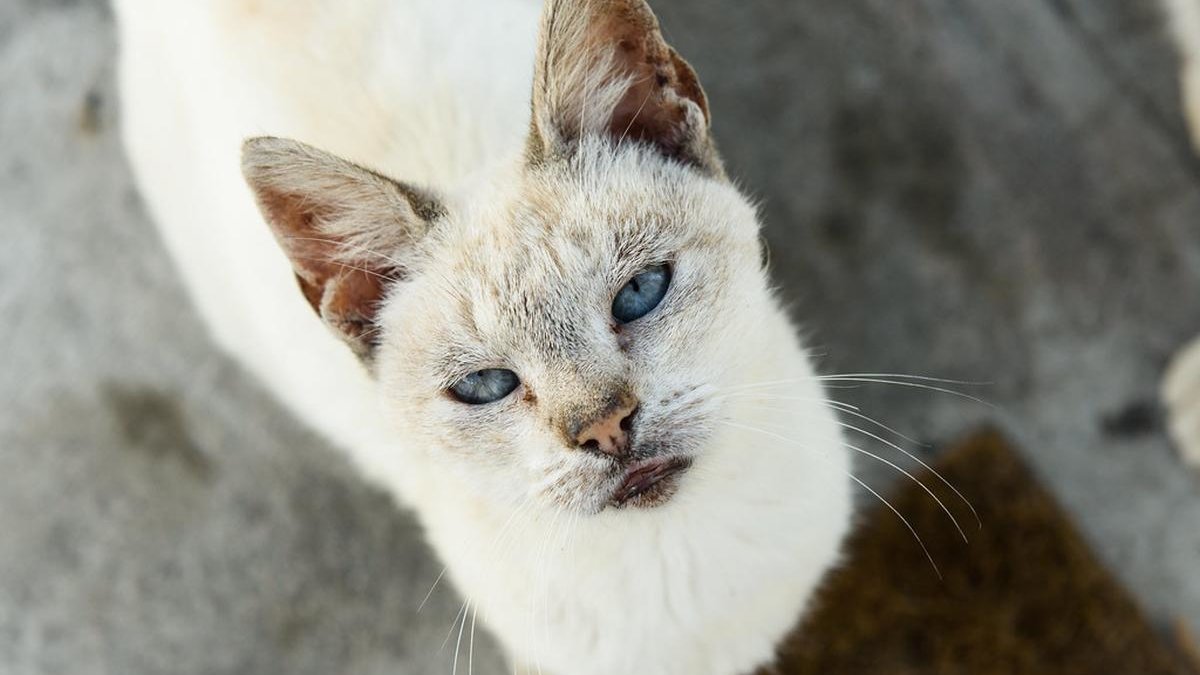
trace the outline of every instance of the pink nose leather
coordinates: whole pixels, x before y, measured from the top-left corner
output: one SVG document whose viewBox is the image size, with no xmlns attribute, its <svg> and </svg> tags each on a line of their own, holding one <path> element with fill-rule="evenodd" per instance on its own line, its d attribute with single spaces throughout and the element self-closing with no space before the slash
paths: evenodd
<svg viewBox="0 0 1200 675">
<path fill-rule="evenodd" d="M 631 427 L 633 414 L 637 408 L 637 401 L 631 398 L 614 409 L 608 414 L 583 429 L 576 437 L 576 442 L 580 448 L 618 457 L 625 455 L 629 448 L 628 431 Z"/>
</svg>

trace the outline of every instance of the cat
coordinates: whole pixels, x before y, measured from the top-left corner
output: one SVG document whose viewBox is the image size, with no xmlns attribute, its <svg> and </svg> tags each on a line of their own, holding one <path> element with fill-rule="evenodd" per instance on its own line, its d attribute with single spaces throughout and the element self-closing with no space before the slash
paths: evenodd
<svg viewBox="0 0 1200 675">
<path fill-rule="evenodd" d="M 1162 399 L 1168 412 L 1168 427 L 1185 461 L 1200 469 L 1200 337 L 1190 344 L 1181 349 L 1169 367 L 1163 385 Z M 1190 127 L 1194 147 L 1200 152 L 1200 0 L 1167 0 L 1164 4 L 1168 23 L 1178 46 L 1181 63 L 1180 83 L 1185 115 Z"/>
<path fill-rule="evenodd" d="M 199 0 L 189 3 L 117 0 L 124 139 L 141 191 L 197 307 L 219 344 L 262 380 L 300 419 L 327 435 L 372 480 L 414 510 L 473 616 L 498 637 L 519 669 L 562 675 L 738 675 L 772 660 L 777 643 L 796 625 L 822 576 L 835 563 L 852 514 L 848 449 L 809 356 L 770 287 L 755 208 L 727 176 L 712 137 L 709 105 L 694 70 L 666 41 L 644 0 L 378 0 Z"/>
</svg>

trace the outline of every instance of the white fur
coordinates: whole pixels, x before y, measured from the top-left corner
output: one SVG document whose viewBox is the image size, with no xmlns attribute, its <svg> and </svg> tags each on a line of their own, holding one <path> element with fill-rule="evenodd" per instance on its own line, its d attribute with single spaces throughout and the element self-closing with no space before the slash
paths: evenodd
<svg viewBox="0 0 1200 675">
<path fill-rule="evenodd" d="M 717 356 L 726 374 L 713 379 L 710 405 L 735 425 L 718 424 L 672 501 L 657 509 L 606 510 L 589 516 L 494 492 L 445 457 L 432 420 L 451 413 L 449 401 L 428 401 L 419 416 L 405 408 L 404 393 L 420 384 L 401 359 L 439 340 L 422 327 L 397 330 L 379 363 L 382 387 L 371 380 L 344 345 L 324 328 L 296 289 L 290 266 L 265 226 L 239 173 L 238 148 L 246 136 L 269 134 L 296 138 L 408 182 L 436 187 L 458 211 L 457 244 L 440 247 L 445 264 L 486 266 L 497 235 L 485 227 L 527 187 L 517 168 L 528 121 L 538 3 L 526 0 L 356 0 L 210 0 L 187 2 L 117 0 L 121 28 L 125 139 L 146 198 L 199 309 L 221 344 L 263 380 L 293 411 L 348 452 L 367 475 L 416 509 L 455 583 L 524 668 L 562 675 L 737 675 L 769 660 L 779 639 L 796 624 L 817 582 L 833 562 L 849 518 L 848 461 L 837 426 L 793 331 L 756 270 L 731 278 L 727 307 L 695 350 Z M 659 178 L 636 151 L 609 158 L 598 150 L 583 199 L 572 202 L 570 187 L 551 183 L 538 188 L 563 199 L 563 218 L 585 221 L 590 210 L 623 208 L 605 195 L 630 194 Z M 712 218 L 713 233 L 722 235 L 720 217 L 753 223 L 753 215 L 727 183 L 695 179 L 673 196 Z M 413 316 L 437 317 L 438 280 L 431 277 L 388 302 L 381 322 L 402 325 Z M 794 378 L 783 413 L 720 397 L 723 386 Z M 657 392 L 688 384 L 682 369 L 678 381 L 653 382 Z M 522 426 L 531 446 L 551 447 Z M 475 322 L 501 321 L 483 312 Z M 754 241 L 748 228 L 737 241 Z M 752 259 L 749 246 L 735 254 Z"/>
<path fill-rule="evenodd" d="M 1186 461 L 1200 468 L 1200 338 L 1181 350 L 1171 364 L 1164 379 L 1162 397 L 1169 414 L 1169 429 Z M 1166 17 L 1179 49 L 1181 61 L 1180 78 L 1186 116 L 1190 126 L 1195 147 L 1200 151 L 1200 0 L 1165 0 Z"/>
<path fill-rule="evenodd" d="M 1169 419 L 1168 427 L 1184 458 L 1191 465 L 1200 468 L 1200 338 L 1189 344 L 1177 354 L 1168 369 L 1163 385 L 1162 397 L 1168 411 Z"/>
<path fill-rule="evenodd" d="M 1181 63 L 1181 87 L 1186 115 L 1191 127 L 1193 142 L 1196 148 L 1200 150 L 1200 0 L 1164 0 L 1169 27 L 1179 48 Z"/>
</svg>

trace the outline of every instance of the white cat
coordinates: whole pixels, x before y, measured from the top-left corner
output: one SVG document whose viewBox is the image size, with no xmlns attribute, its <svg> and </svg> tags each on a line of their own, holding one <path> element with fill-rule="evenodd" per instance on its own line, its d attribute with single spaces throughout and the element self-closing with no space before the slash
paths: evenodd
<svg viewBox="0 0 1200 675">
<path fill-rule="evenodd" d="M 711 140 L 707 102 L 692 69 L 665 42 L 643 0 L 549 0 L 541 15 L 533 0 L 118 0 L 125 142 L 146 199 L 199 309 L 220 343 L 257 375 L 302 419 L 328 435 L 371 478 L 415 510 L 470 608 L 526 669 L 563 675 L 737 675 L 771 660 L 778 640 L 796 625 L 816 584 L 834 562 L 850 516 L 849 464 L 839 425 L 788 320 L 771 293 L 754 209 L 726 177 Z"/>
<path fill-rule="evenodd" d="M 1169 368 L 1163 384 L 1163 400 L 1169 412 L 1169 429 L 1185 460 L 1196 467 L 1200 467 L 1200 339 L 1196 339 L 1178 353 Z M 1166 0 L 1167 18 L 1179 48 L 1181 63 L 1181 87 L 1185 115 L 1190 125 L 1194 146 L 1200 152 L 1200 0 Z"/>
</svg>

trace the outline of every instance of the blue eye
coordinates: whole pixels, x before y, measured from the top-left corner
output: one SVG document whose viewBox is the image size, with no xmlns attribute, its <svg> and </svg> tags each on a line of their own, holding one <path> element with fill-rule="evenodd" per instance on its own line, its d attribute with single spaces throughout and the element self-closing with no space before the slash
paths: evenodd
<svg viewBox="0 0 1200 675">
<path fill-rule="evenodd" d="M 500 400 L 515 390 L 520 383 L 519 379 L 513 371 L 505 369 L 486 369 L 469 374 L 460 380 L 449 389 L 460 402 L 474 405 L 490 403 Z"/>
<path fill-rule="evenodd" d="M 671 268 L 665 264 L 659 264 L 648 268 L 636 275 L 617 293 L 612 306 L 612 316 L 621 323 L 629 323 L 645 316 L 658 306 L 665 296 L 671 280 Z"/>
</svg>

